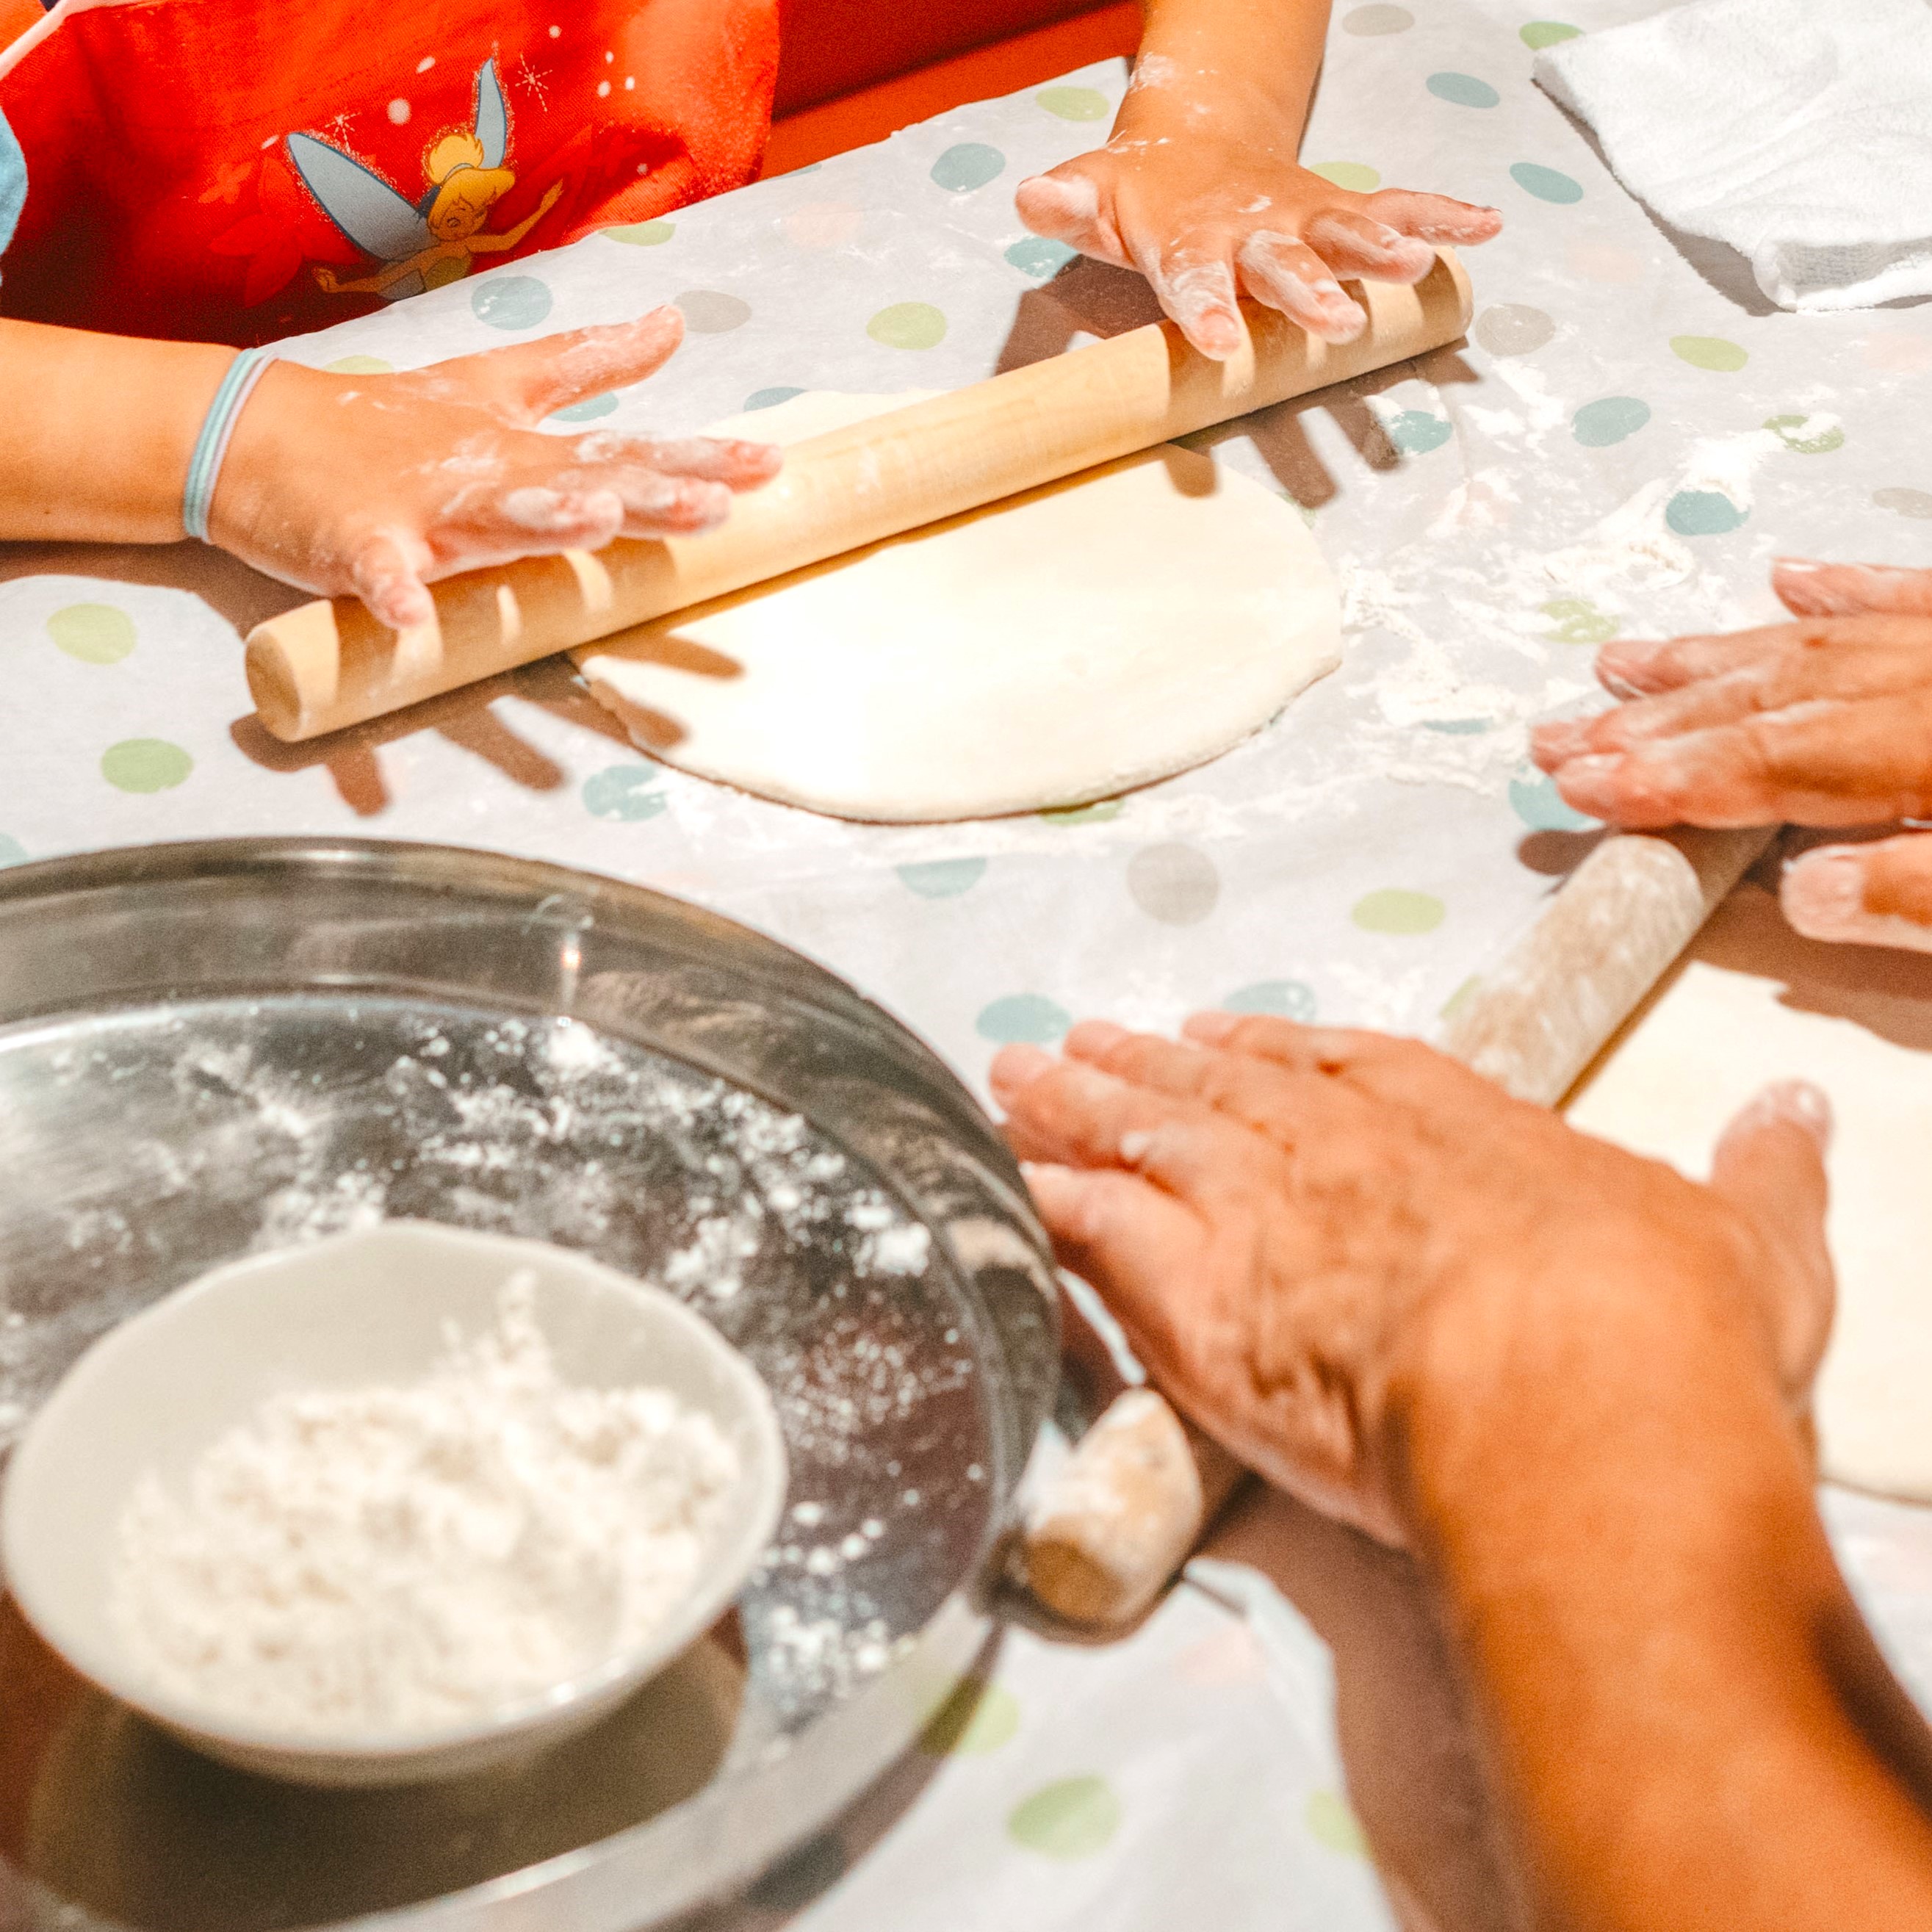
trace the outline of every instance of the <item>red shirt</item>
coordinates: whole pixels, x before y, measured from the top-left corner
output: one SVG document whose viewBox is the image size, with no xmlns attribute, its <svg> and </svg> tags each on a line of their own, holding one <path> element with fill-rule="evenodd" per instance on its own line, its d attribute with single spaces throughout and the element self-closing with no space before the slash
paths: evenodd
<svg viewBox="0 0 1932 1932">
<path fill-rule="evenodd" d="M 644 221 L 751 178 L 766 138 L 777 53 L 776 0 L 418 0 L 404 6 L 359 0 L 66 0 L 0 52 L 0 106 L 26 164 L 25 208 L 0 264 L 0 315 L 129 334 L 254 344 L 316 328 L 610 224 Z"/>
</svg>

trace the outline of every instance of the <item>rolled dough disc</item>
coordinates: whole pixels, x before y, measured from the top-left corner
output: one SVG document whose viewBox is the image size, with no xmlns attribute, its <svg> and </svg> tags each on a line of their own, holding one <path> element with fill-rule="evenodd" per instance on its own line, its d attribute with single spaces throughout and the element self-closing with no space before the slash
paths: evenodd
<svg viewBox="0 0 1932 1932">
<path fill-rule="evenodd" d="M 1834 1112 L 1828 1228 L 1839 1288 L 1837 1317 L 1816 1396 L 1823 1470 L 1835 1480 L 1886 1494 L 1932 1502 L 1932 1195 L 1924 1184 L 1927 1150 L 1932 1146 L 1932 958 L 1810 942 L 1791 932 L 1772 892 L 1748 883 L 1717 910 L 1684 963 L 1653 997 L 1565 1111 L 1572 1124 L 1706 1178 L 1713 1143 L 1732 1114 L 1766 1083 L 1797 1076 L 1810 1079 L 1829 1095 Z"/>
<path fill-rule="evenodd" d="M 1340 659 L 1339 606 L 1334 581 L 1294 506 L 1196 453 L 1169 445 L 623 633 L 574 653 L 592 689 L 654 758 L 767 797 L 848 819 L 904 822 L 972 818 L 1088 802 L 1204 763 L 1247 736 Z M 917 399 L 812 393 L 718 426 L 718 432 L 792 442 Z"/>
</svg>

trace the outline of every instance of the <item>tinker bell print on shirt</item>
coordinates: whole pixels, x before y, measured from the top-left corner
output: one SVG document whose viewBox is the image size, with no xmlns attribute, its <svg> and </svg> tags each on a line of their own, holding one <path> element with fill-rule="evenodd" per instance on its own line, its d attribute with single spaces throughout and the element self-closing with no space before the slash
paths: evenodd
<svg viewBox="0 0 1932 1932">
<path fill-rule="evenodd" d="M 413 205 L 361 161 L 315 136 L 298 132 L 285 139 L 289 160 L 321 208 L 349 242 L 384 265 L 368 275 L 346 280 L 325 266 L 314 265 L 312 272 L 322 289 L 328 293 L 363 293 L 395 302 L 463 278 L 478 254 L 502 252 L 515 247 L 556 201 L 563 184 L 553 184 L 535 211 L 515 227 L 496 234 L 483 231 L 490 208 L 515 184 L 516 176 L 504 166 L 509 136 L 508 112 L 493 58 L 477 71 L 472 129 L 449 129 L 428 143 L 422 159 L 428 190 Z"/>
</svg>

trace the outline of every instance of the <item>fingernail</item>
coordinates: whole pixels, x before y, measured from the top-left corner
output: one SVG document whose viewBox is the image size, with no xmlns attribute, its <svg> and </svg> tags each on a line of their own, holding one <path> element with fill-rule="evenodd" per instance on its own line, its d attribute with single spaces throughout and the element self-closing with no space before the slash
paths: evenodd
<svg viewBox="0 0 1932 1932">
<path fill-rule="evenodd" d="M 1839 940 L 1857 938 L 1870 922 L 1864 905 L 1864 866 L 1863 858 L 1854 848 L 1823 848 L 1802 855 L 1786 867 L 1780 884 L 1780 901 L 1788 920 L 1800 934 L 1822 940 Z"/>
<path fill-rule="evenodd" d="M 1762 1108 L 1766 1114 L 1792 1120 L 1811 1134 L 1822 1153 L 1829 1150 L 1835 1126 L 1830 1099 L 1822 1090 L 1808 1081 L 1794 1079 L 1775 1083 L 1762 1091 L 1752 1104 L 1754 1108 Z"/>
<path fill-rule="evenodd" d="M 1533 727 L 1530 734 L 1530 748 L 1534 760 L 1546 771 L 1583 754 L 1588 742 L 1588 726 L 1586 721 L 1565 720 L 1550 722 Z"/>
<path fill-rule="evenodd" d="M 1119 1156 L 1124 1166 L 1137 1167 L 1144 1159 L 1154 1144 L 1154 1136 L 1150 1131 L 1135 1130 L 1124 1135 L 1119 1144 Z"/>
<path fill-rule="evenodd" d="M 1773 568 L 1776 572 L 1795 574 L 1810 574 L 1816 573 L 1827 566 L 1816 561 L 1789 557 L 1780 557 L 1774 560 Z"/>
<path fill-rule="evenodd" d="M 1212 1044 L 1226 1041 L 1241 1023 L 1244 1016 L 1222 1010 L 1207 1010 L 1192 1015 L 1184 1023 L 1182 1032 L 1192 1038 Z"/>
<path fill-rule="evenodd" d="M 1063 1049 L 1068 1053 L 1086 1056 L 1102 1054 L 1130 1036 L 1127 1030 L 1109 1021 L 1087 1020 L 1078 1023 L 1066 1034 Z"/>
<path fill-rule="evenodd" d="M 996 1095 L 1004 1096 L 1019 1093 L 1052 1070 L 1055 1063 L 1053 1057 L 1036 1046 L 1024 1044 L 1006 1046 L 996 1055 L 989 1070 L 988 1081 Z"/>
<path fill-rule="evenodd" d="M 1556 776 L 1559 794 L 1574 808 L 1593 817 L 1608 817 L 1619 801 L 1621 789 L 1618 782 L 1626 770 L 1627 760 L 1621 754 L 1595 754 L 1573 758 L 1564 762 Z"/>
</svg>

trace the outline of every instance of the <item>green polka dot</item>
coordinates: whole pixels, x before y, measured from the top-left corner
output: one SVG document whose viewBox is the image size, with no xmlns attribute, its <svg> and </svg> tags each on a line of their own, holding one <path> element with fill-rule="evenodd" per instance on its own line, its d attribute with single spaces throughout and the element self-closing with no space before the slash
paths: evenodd
<svg viewBox="0 0 1932 1932">
<path fill-rule="evenodd" d="M 1425 82 L 1430 93 L 1454 104 L 1482 109 L 1495 108 L 1499 103 L 1501 96 L 1492 86 L 1474 76 L 1450 70 L 1430 74 Z"/>
<path fill-rule="evenodd" d="M 1038 815 L 1046 822 L 1058 826 L 1108 822 L 1119 818 L 1125 809 L 1125 801 L 1118 798 L 1101 800 L 1084 805 L 1044 809 Z"/>
<path fill-rule="evenodd" d="M 1694 367 L 1718 373 L 1734 373 L 1744 368 L 1749 359 L 1748 352 L 1742 346 L 1727 339 L 1694 335 L 1681 335 L 1671 338 L 1670 346 L 1680 359 Z"/>
<path fill-rule="evenodd" d="M 890 306 L 875 313 L 867 324 L 866 334 L 881 345 L 904 350 L 925 350 L 936 346 L 944 339 L 948 327 L 944 312 L 931 304 L 919 302 L 906 302 Z"/>
<path fill-rule="evenodd" d="M 1072 1024 L 1071 1016 L 1057 1004 L 1039 994 L 1022 994 L 1007 996 L 993 1001 L 982 1010 L 976 1022 L 976 1030 L 982 1037 L 1000 1044 L 1049 1044 L 1061 1037 Z"/>
<path fill-rule="evenodd" d="M 1462 982 L 1439 1009 L 1438 1017 L 1446 1019 L 1453 1017 L 1473 998 L 1482 984 L 1480 976 L 1472 975 Z"/>
<path fill-rule="evenodd" d="M 1870 500 L 1875 506 L 1915 520 L 1932 520 L 1932 493 L 1902 486 L 1890 486 L 1874 491 Z"/>
<path fill-rule="evenodd" d="M 675 232 L 675 224 L 665 220 L 654 220 L 639 224 L 621 225 L 605 228 L 600 231 L 605 238 L 627 245 L 640 247 L 656 247 L 670 242 Z"/>
<path fill-rule="evenodd" d="M 16 839 L 7 835 L 0 834 L 0 867 L 17 864 L 26 861 L 28 855 L 25 848 Z"/>
<path fill-rule="evenodd" d="M 1268 980 L 1246 986 L 1226 996 L 1219 1004 L 1222 1010 L 1238 1013 L 1264 1015 L 1284 1018 L 1305 1024 L 1314 1021 L 1318 1008 L 1316 996 L 1311 987 L 1298 980 Z"/>
<path fill-rule="evenodd" d="M 736 329 L 751 319 L 752 307 L 740 298 L 724 292 L 711 290 L 693 290 L 683 292 L 674 298 L 674 304 L 682 314 L 687 332 L 700 334 L 723 334 Z"/>
<path fill-rule="evenodd" d="M 614 412 L 620 405 L 616 394 L 607 392 L 552 412 L 550 420 L 574 424 L 596 419 Z"/>
<path fill-rule="evenodd" d="M 1034 95 L 1036 104 L 1048 112 L 1070 122 L 1088 122 L 1104 119 L 1110 110 L 1107 98 L 1096 89 L 1065 85 L 1048 87 Z"/>
<path fill-rule="evenodd" d="M 746 412 L 754 412 L 775 406 L 806 392 L 802 388 L 794 386 L 773 386 L 758 390 L 746 398 L 742 406 Z"/>
<path fill-rule="evenodd" d="M 1366 1858 L 1368 1847 L 1360 1826 L 1345 1799 L 1332 1790 L 1319 1790 L 1310 1796 L 1304 1814 L 1309 1832 L 1318 1843 L 1330 1850 L 1346 1856 Z"/>
<path fill-rule="evenodd" d="M 1122 1819 L 1120 1801 L 1104 1778 L 1091 1774 L 1066 1778 L 1042 1788 L 1024 1801 L 1010 1816 L 1007 1828 L 1013 1840 L 1024 1848 L 1055 1859 L 1072 1860 L 1090 1856 L 1102 1850 L 1114 1837 Z"/>
<path fill-rule="evenodd" d="M 1568 23 L 1552 21 L 1534 21 L 1526 23 L 1520 30 L 1520 36 L 1523 43 L 1532 50 L 1538 50 L 1579 37 L 1582 30 Z"/>
<path fill-rule="evenodd" d="M 1666 506 L 1666 521 L 1671 530 L 1682 536 L 1712 536 L 1727 534 L 1743 525 L 1749 512 L 1737 506 L 1726 496 L 1716 491 L 1686 490 L 1675 494 Z"/>
<path fill-rule="evenodd" d="M 536 327 L 549 316 L 553 305 L 552 293 L 544 282 L 530 276 L 503 276 L 478 284 L 471 293 L 470 304 L 475 316 L 487 326 L 504 331 L 521 331 Z"/>
<path fill-rule="evenodd" d="M 1006 169 L 1006 157 L 998 148 L 980 142 L 964 142 L 948 148 L 938 158 L 930 170 L 930 177 L 940 188 L 956 194 L 971 193 L 994 180 Z"/>
<path fill-rule="evenodd" d="M 1541 614 L 1550 620 L 1553 628 L 1548 634 L 1554 642 L 1586 646 L 1602 644 L 1616 636 L 1621 627 L 1617 620 L 1598 609 L 1591 601 L 1582 598 L 1567 598 L 1552 600 L 1540 606 Z"/>
<path fill-rule="evenodd" d="M 1787 448 L 1796 454 L 1808 454 L 1831 453 L 1843 447 L 1846 439 L 1842 428 L 1834 424 L 1814 433 L 1808 429 L 1813 418 L 1804 414 L 1784 414 L 1768 418 L 1762 426 L 1778 436 Z"/>
<path fill-rule="evenodd" d="M 1028 236 L 1010 245 L 1004 252 L 1004 259 L 1013 267 L 1031 278 L 1043 280 L 1058 273 L 1078 252 L 1065 243 L 1042 237 Z"/>
<path fill-rule="evenodd" d="M 1581 184 L 1567 174 L 1540 164 L 1525 162 L 1512 164 L 1509 172 L 1513 180 L 1526 191 L 1541 201 L 1560 205 L 1572 204 L 1582 200 L 1584 191 Z"/>
<path fill-rule="evenodd" d="M 634 824 L 652 818 L 666 809 L 667 800 L 662 794 L 650 789 L 658 780 L 657 769 L 650 766 L 623 764 L 590 775 L 582 784 L 581 796 L 585 806 L 594 816 Z"/>
<path fill-rule="evenodd" d="M 988 863 L 984 857 L 972 857 L 903 865 L 896 868 L 898 878 L 908 889 L 921 897 L 936 899 L 955 896 L 970 890 L 983 875 Z"/>
<path fill-rule="evenodd" d="M 135 650 L 137 639 L 135 625 L 128 614 L 117 607 L 97 602 L 84 602 L 67 606 L 50 614 L 46 626 L 54 644 L 65 654 L 84 663 L 106 666 L 119 662 Z"/>
<path fill-rule="evenodd" d="M 1378 37 L 1403 32 L 1414 25 L 1414 16 L 1404 8 L 1380 0 L 1376 3 L 1356 8 L 1344 16 L 1341 23 L 1345 32 L 1360 37 Z"/>
<path fill-rule="evenodd" d="M 337 359 L 322 366 L 326 372 L 352 374 L 387 374 L 394 372 L 394 365 L 385 358 L 368 355 L 352 354 Z"/>
<path fill-rule="evenodd" d="M 1378 170 L 1365 164 L 1347 161 L 1332 161 L 1313 164 L 1310 171 L 1346 190 L 1363 193 L 1373 192 L 1379 185 L 1382 178 Z"/>
<path fill-rule="evenodd" d="M 1443 901 L 1432 895 L 1405 889 L 1388 888 L 1371 892 L 1358 902 L 1351 910 L 1351 920 L 1360 929 L 1372 933 L 1400 936 L 1414 936 L 1427 933 L 1441 925 L 1447 913 Z"/>
<path fill-rule="evenodd" d="M 748 1901 L 762 1910 L 778 1914 L 799 1912 L 829 1889 L 848 1870 L 848 1859 L 843 1845 L 835 1833 L 826 1833 L 812 1840 L 772 1866 L 748 1889 Z"/>
<path fill-rule="evenodd" d="M 931 1756 L 982 1755 L 993 1752 L 1011 1740 L 1018 1731 L 1020 1713 L 1017 1700 L 1002 1688 L 988 1684 L 983 1679 L 968 1678 L 927 1724 L 918 1742 L 920 1751 Z"/>
<path fill-rule="evenodd" d="M 1451 424 L 1444 419 L 1426 411 L 1409 410 L 1401 412 L 1385 425 L 1388 437 L 1398 449 L 1412 454 L 1429 453 L 1449 442 L 1454 433 Z"/>
<path fill-rule="evenodd" d="M 1542 774 L 1527 772 L 1511 781 L 1509 789 L 1510 803 L 1520 820 L 1532 830 L 1580 832 L 1595 830 L 1600 822 L 1570 807 L 1558 792 L 1553 778 Z"/>
<path fill-rule="evenodd" d="M 112 745 L 103 755 L 100 765 L 104 778 L 118 789 L 134 794 L 153 794 L 175 788 L 186 780 L 193 769 L 194 760 L 185 750 L 166 741 L 154 739 L 131 739 Z"/>
<path fill-rule="evenodd" d="M 1218 871 L 1207 855 L 1191 846 L 1176 842 L 1150 847 L 1136 853 L 1130 862 L 1127 874 L 1130 892 L 1137 905 L 1150 917 L 1164 924 L 1185 926 L 1199 923 L 1211 914 L 1221 894 Z"/>
<path fill-rule="evenodd" d="M 1646 427 L 1652 416 L 1649 406 L 1638 398 L 1618 396 L 1598 399 L 1580 407 L 1573 418 L 1573 432 L 1577 442 L 1586 447 L 1608 447 L 1620 442 Z"/>
</svg>

